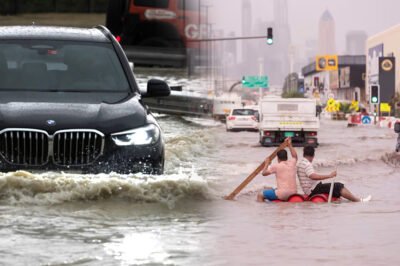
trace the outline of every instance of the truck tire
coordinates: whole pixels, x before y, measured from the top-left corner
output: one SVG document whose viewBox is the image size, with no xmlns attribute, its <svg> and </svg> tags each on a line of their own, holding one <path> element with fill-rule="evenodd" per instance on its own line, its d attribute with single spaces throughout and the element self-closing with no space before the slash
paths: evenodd
<svg viewBox="0 0 400 266">
<path fill-rule="evenodd" d="M 106 27 L 110 30 L 113 35 L 120 35 L 123 29 L 123 18 L 126 5 L 126 0 L 109 0 L 109 2 L 106 14 Z"/>
</svg>

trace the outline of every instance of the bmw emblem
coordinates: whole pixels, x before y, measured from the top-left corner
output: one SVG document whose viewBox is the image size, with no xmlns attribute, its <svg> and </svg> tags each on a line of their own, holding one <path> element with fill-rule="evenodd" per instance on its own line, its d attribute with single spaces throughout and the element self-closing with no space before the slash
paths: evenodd
<svg viewBox="0 0 400 266">
<path fill-rule="evenodd" d="M 46 123 L 48 126 L 55 126 L 56 125 L 56 121 L 54 120 L 47 120 Z"/>
</svg>

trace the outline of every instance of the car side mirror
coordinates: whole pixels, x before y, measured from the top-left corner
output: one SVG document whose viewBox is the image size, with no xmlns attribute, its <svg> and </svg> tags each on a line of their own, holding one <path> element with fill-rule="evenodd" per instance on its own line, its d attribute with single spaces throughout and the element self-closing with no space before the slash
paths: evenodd
<svg viewBox="0 0 400 266">
<path fill-rule="evenodd" d="M 133 73 L 134 70 L 134 63 L 133 62 L 129 62 L 130 69 L 131 69 Z"/>
<path fill-rule="evenodd" d="M 145 98 L 152 97 L 163 97 L 168 96 L 171 94 L 171 90 L 167 83 L 164 81 L 156 79 L 152 79 L 148 81 L 147 86 L 147 91 L 146 93 L 141 96 Z"/>
</svg>

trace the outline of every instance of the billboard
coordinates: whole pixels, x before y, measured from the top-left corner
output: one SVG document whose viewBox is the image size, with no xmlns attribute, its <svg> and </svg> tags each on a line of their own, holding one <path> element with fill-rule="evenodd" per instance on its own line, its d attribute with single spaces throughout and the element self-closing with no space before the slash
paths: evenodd
<svg viewBox="0 0 400 266">
<path fill-rule="evenodd" d="M 336 55 L 325 55 L 321 56 L 317 56 L 316 59 L 316 71 L 336 71 L 338 68 L 338 56 Z"/>
<path fill-rule="evenodd" d="M 380 58 L 379 59 L 379 76 L 380 94 L 380 98 L 381 102 L 386 103 L 392 102 L 391 101 L 394 96 L 396 83 L 395 85 L 395 75 L 396 71 L 395 58 L 393 57 L 382 57 Z"/>
<path fill-rule="evenodd" d="M 373 47 L 368 50 L 368 56 L 367 60 L 368 68 L 368 74 L 367 72 L 368 78 L 368 83 L 371 84 L 379 84 L 379 57 L 383 57 L 384 51 L 384 44 L 380 44 L 378 45 Z"/>
<path fill-rule="evenodd" d="M 348 66 L 349 67 L 344 67 L 340 68 L 339 73 L 339 82 L 340 88 L 349 88 L 350 86 L 350 67 Z"/>
<path fill-rule="evenodd" d="M 331 90 L 335 90 L 339 88 L 339 75 L 338 71 L 332 71 L 328 73 L 330 74 L 329 75 L 330 83 L 329 81 L 330 87 Z"/>
</svg>

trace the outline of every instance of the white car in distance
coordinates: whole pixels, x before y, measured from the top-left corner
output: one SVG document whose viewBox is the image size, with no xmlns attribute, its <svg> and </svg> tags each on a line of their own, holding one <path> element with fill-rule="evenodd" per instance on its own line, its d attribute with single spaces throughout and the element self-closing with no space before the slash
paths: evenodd
<svg viewBox="0 0 400 266">
<path fill-rule="evenodd" d="M 229 115 L 226 120 L 226 131 L 242 130 L 246 130 L 257 131 L 258 133 L 259 121 L 259 113 L 257 110 L 250 108 L 235 108 L 237 109 L 232 109 Z"/>
</svg>

